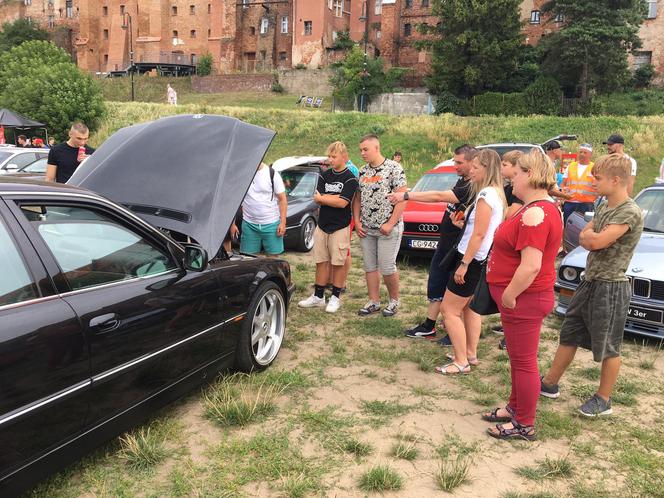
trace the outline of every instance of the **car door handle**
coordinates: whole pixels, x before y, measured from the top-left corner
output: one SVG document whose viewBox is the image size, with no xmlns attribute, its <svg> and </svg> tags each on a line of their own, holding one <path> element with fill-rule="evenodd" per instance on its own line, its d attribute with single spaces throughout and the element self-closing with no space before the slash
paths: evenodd
<svg viewBox="0 0 664 498">
<path fill-rule="evenodd" d="M 97 332 L 106 332 L 115 329 L 119 325 L 119 321 L 115 313 L 109 313 L 92 318 L 89 323 L 89 328 Z"/>
</svg>

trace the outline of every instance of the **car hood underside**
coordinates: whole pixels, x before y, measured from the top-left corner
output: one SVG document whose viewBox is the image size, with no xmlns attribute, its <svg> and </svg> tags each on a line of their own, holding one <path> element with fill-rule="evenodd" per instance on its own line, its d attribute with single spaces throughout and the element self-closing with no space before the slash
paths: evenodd
<svg viewBox="0 0 664 498">
<path fill-rule="evenodd" d="M 76 171 L 67 183 L 89 189 L 125 206 L 153 225 L 185 234 L 195 240 L 212 256 L 217 253 L 260 163 L 275 135 L 273 131 L 245 123 L 235 118 L 212 115 L 177 115 L 120 129 L 101 145 Z"/>
</svg>

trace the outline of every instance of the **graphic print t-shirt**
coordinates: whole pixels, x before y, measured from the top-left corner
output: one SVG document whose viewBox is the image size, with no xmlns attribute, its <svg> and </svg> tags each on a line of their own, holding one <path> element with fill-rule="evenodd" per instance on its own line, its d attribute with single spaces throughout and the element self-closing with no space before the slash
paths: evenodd
<svg viewBox="0 0 664 498">
<path fill-rule="evenodd" d="M 388 199 L 387 195 L 394 192 L 398 189 L 407 185 L 406 177 L 402 166 L 394 160 L 386 159 L 381 165 L 374 167 L 367 163 L 360 171 L 359 184 L 361 195 L 361 222 L 368 229 L 378 229 L 389 220 L 392 214 L 394 207 Z"/>
<path fill-rule="evenodd" d="M 319 224 L 320 229 L 329 234 L 349 226 L 352 217 L 351 204 L 353 198 L 358 187 L 358 180 L 348 168 L 338 172 L 331 167 L 319 175 L 317 189 L 320 194 L 325 195 L 336 195 L 349 202 L 347 206 L 343 208 L 337 208 L 330 206 L 322 205 L 320 209 Z"/>
</svg>

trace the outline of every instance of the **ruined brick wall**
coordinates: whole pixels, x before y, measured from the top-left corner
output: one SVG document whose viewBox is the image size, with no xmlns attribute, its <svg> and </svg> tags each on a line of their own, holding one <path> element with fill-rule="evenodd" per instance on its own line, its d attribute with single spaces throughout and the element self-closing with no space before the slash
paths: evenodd
<svg viewBox="0 0 664 498">
<path fill-rule="evenodd" d="M 267 71 L 280 67 L 291 67 L 291 52 L 293 35 L 292 30 L 292 1 L 282 3 L 270 4 L 265 9 L 260 2 L 250 3 L 246 6 L 236 6 L 237 28 L 235 39 L 236 69 L 247 72 L 258 71 Z"/>
<path fill-rule="evenodd" d="M 657 3 L 656 18 L 645 20 L 640 29 L 640 36 L 642 40 L 642 48 L 637 52 L 646 53 L 650 53 L 651 58 L 651 62 L 654 66 L 657 73 L 654 78 L 653 83 L 657 85 L 664 85 L 664 6 L 661 1 Z M 634 57 L 632 57 L 629 62 L 634 63 Z"/>
<path fill-rule="evenodd" d="M 257 73 L 253 74 L 227 74 L 213 75 L 205 77 L 192 76 L 192 89 L 197 92 L 204 93 L 218 93 L 247 91 L 270 92 L 274 78 L 271 74 L 264 74 Z"/>
</svg>

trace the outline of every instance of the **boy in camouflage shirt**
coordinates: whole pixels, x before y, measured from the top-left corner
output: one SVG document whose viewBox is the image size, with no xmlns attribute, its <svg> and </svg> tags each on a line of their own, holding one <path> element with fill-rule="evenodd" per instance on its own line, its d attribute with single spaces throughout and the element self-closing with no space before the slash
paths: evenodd
<svg viewBox="0 0 664 498">
<path fill-rule="evenodd" d="M 579 238 L 581 246 L 589 251 L 584 279 L 577 289 L 568 307 L 560 335 L 560 343 L 550 370 L 541 380 L 541 395 L 551 398 L 559 397 L 558 382 L 572 361 L 579 346 L 592 350 L 594 361 L 602 363 L 599 390 L 580 407 L 580 414 L 592 417 L 612 414 L 611 394 L 618 377 L 621 362 L 620 353 L 631 294 L 630 284 L 626 276 L 626 271 L 643 229 L 643 218 L 641 210 L 629 196 L 627 191 L 631 174 L 630 159 L 618 154 L 602 156 L 593 167 L 594 184 L 600 195 L 607 197 L 598 205 L 594 218 L 582 231 Z"/>
</svg>

